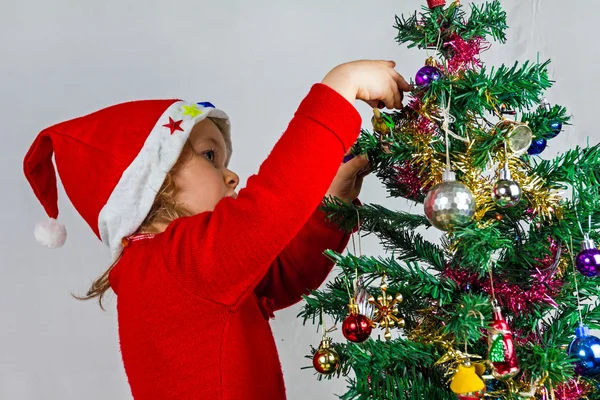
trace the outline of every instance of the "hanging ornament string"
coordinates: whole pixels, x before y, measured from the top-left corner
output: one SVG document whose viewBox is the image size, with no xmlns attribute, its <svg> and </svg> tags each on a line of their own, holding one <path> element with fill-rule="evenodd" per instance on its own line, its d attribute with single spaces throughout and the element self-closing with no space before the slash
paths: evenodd
<svg viewBox="0 0 600 400">
<path fill-rule="evenodd" d="M 323 331 L 323 339 L 327 339 L 327 335 L 337 329 L 335 325 L 330 328 L 327 328 L 325 323 L 324 310 L 322 304 L 321 307 L 320 311 L 321 319 L 321 327 Z"/>
<path fill-rule="evenodd" d="M 357 215 L 357 231 L 358 239 L 359 253 L 359 257 L 362 257 L 361 236 L 361 224 L 362 224 L 359 211 L 357 207 L 356 209 Z"/>
<path fill-rule="evenodd" d="M 327 337 L 326 336 L 326 328 L 325 324 L 324 313 L 323 307 L 322 305 L 320 310 L 321 318 L 321 326 L 323 333 L 323 338 Z"/>
<path fill-rule="evenodd" d="M 452 91 L 452 86 L 450 86 L 448 96 L 449 100 L 445 107 L 442 107 L 442 115 L 441 117 L 430 115 L 430 118 L 442 123 L 441 129 L 444 132 L 446 145 L 447 165 L 449 164 L 449 140 L 448 136 L 451 136 L 456 139 L 462 141 L 466 143 L 470 143 L 470 139 L 467 137 L 465 138 L 460 136 L 455 133 L 449 128 L 449 124 L 454 123 L 456 118 L 450 114 L 451 101 Z"/>
<path fill-rule="evenodd" d="M 589 233 L 591 232 L 592 228 L 592 214 L 588 215 L 588 232 L 586 233 L 583 228 L 579 214 L 577 204 L 575 203 L 576 195 L 576 190 L 574 185 L 572 188 L 572 196 L 574 204 L 573 205 L 577 220 L 577 223 L 582 234 L 584 238 L 584 239 L 589 240 Z"/>
<path fill-rule="evenodd" d="M 509 155 L 507 149 L 507 144 L 506 140 L 504 140 L 504 144 L 505 162 L 505 169 L 506 173 L 510 176 L 509 166 L 509 162 L 508 161 Z M 509 177 L 508 179 L 510 179 Z"/>
<path fill-rule="evenodd" d="M 492 300 L 492 306 L 496 306 L 497 305 L 497 301 L 495 295 L 494 285 L 493 278 L 492 266 L 493 262 L 490 257 L 490 260 L 488 264 L 488 270 L 490 282 L 490 288 Z"/>
<path fill-rule="evenodd" d="M 349 295 L 350 302 L 355 302 L 358 307 L 359 313 L 369 318 L 372 318 L 374 309 L 372 305 L 368 301 L 371 295 L 366 287 L 364 281 L 359 273 L 359 264 L 356 257 L 357 251 L 355 237 L 354 239 L 354 232 L 351 236 L 354 253 L 355 274 L 352 286 L 353 286 L 354 293 Z M 357 219 L 357 230 L 356 234 L 358 237 L 358 258 L 362 258 L 363 254 L 362 251 L 361 232 L 362 222 L 360 216 L 359 209 L 356 207 Z M 348 283 L 351 280 L 347 279 Z"/>
<path fill-rule="evenodd" d="M 444 109 L 444 113 L 442 127 L 445 135 L 446 159 L 446 170 L 449 171 L 451 170 L 450 158 L 449 143 L 449 119 L 450 114 L 449 113 L 451 102 L 451 97 L 452 87 L 450 87 L 449 96 L 447 105 Z"/>
<path fill-rule="evenodd" d="M 592 213 L 588 214 L 588 232 L 585 232 L 581 223 L 577 205 L 575 202 L 576 196 L 576 190 L 573 186 L 573 206 L 579 228 L 583 236 L 583 240 L 581 242 L 581 250 L 577 255 L 575 262 L 575 265 L 578 271 L 584 275 L 589 277 L 600 276 L 600 251 L 595 244 L 590 235 L 592 231 Z M 581 204 L 581 196 L 579 199 Z"/>
<path fill-rule="evenodd" d="M 356 234 L 358 238 L 358 257 L 362 259 L 362 255 L 361 232 L 361 224 L 362 224 L 358 208 L 356 208 L 357 218 L 357 230 Z M 353 286 L 356 293 L 358 286 L 358 280 L 359 276 L 358 271 L 358 265 L 355 261 L 355 277 Z M 355 238 L 354 232 L 351 236 L 352 239 L 353 251 L 355 257 L 357 253 Z"/>
<path fill-rule="evenodd" d="M 592 218 L 591 213 L 588 217 L 588 232 L 585 232 L 581 223 L 578 213 L 576 205 L 574 208 L 576 213 L 577 221 L 579 228 L 584 238 L 584 239 L 589 240 L 590 238 L 589 233 L 591 232 Z"/>
<path fill-rule="evenodd" d="M 323 331 L 323 336 L 318 349 L 313 356 L 313 367 L 320 373 L 324 375 L 330 375 L 338 369 L 340 365 L 340 358 L 337 352 L 331 346 L 331 339 L 326 335 L 336 329 L 335 326 L 330 329 L 326 329 L 325 324 L 323 307 L 321 304 L 321 324 Z"/>
<path fill-rule="evenodd" d="M 578 287 L 577 276 L 577 272 L 575 266 L 575 261 L 573 251 L 573 243 L 571 235 L 569 238 L 570 239 L 570 243 L 569 252 L 574 273 L 573 277 L 575 286 L 577 303 L 578 307 L 577 307 L 579 318 L 580 325 L 583 325 L 583 323 L 581 311 L 581 306 Z"/>
<path fill-rule="evenodd" d="M 435 45 L 436 55 L 439 51 L 441 38 L 441 26 L 440 29 L 438 31 L 438 37 L 436 41 L 436 47 Z M 429 58 L 429 46 L 426 45 L 425 47 L 427 58 Z"/>
</svg>

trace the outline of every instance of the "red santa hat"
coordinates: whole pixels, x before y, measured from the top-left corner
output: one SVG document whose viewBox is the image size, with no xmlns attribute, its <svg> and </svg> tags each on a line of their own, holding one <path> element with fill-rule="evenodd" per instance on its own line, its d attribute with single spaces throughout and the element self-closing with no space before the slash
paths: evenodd
<svg viewBox="0 0 600 400">
<path fill-rule="evenodd" d="M 232 151 L 228 116 L 208 102 L 190 103 L 179 100 L 146 100 L 118 104 L 79 118 L 57 124 L 40 132 L 26 155 L 24 162 L 24 172 L 36 196 L 51 220 L 36 225 L 35 234 L 38 241 L 49 248 L 62 247 L 66 238 L 66 229 L 57 221 L 58 213 L 57 180 L 52 155 L 66 193 L 76 209 L 96 234 L 109 247 L 114 260 L 122 250 L 122 239 L 134 233 L 145 219 L 166 176 L 178 159 L 193 127 L 209 116 L 217 125 L 224 136 L 227 148 L 227 165 Z"/>
</svg>

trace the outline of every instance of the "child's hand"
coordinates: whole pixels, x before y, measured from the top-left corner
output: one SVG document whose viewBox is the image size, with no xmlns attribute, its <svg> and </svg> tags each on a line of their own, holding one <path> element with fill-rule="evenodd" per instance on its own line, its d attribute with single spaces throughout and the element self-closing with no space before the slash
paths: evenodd
<svg viewBox="0 0 600 400">
<path fill-rule="evenodd" d="M 352 156 L 349 150 L 344 158 L 344 162 L 340 167 L 327 192 L 326 196 L 332 195 L 341 199 L 344 201 L 351 202 L 357 198 L 360 193 L 364 177 L 370 173 L 368 160 L 365 155 Z"/>
<path fill-rule="evenodd" d="M 395 65 L 395 61 L 385 61 L 363 60 L 342 64 L 336 67 L 327 74 L 321 82 L 335 90 L 352 103 L 357 99 L 365 101 L 372 107 L 378 107 L 381 101 L 389 109 L 398 109 L 402 108 L 403 91 L 410 91 L 412 88 L 399 73 L 394 70 Z"/>
</svg>

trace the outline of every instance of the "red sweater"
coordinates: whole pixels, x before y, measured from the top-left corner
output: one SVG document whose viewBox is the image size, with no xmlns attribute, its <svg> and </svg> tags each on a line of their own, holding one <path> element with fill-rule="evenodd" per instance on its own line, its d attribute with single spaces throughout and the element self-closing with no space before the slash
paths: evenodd
<svg viewBox="0 0 600 400">
<path fill-rule="evenodd" d="M 224 197 L 212 211 L 173 221 L 164 232 L 148 239 L 133 241 L 109 275 L 110 284 L 116 294 L 121 352 L 132 394 L 136 400 L 204 399 L 209 400 L 285 399 L 284 382 L 275 344 L 268 320 L 274 311 L 294 304 L 306 293 L 318 287 L 330 272 L 333 264 L 321 253 L 327 248 L 342 252 L 350 237 L 328 223 L 318 207 L 340 165 L 344 153 L 358 137 L 361 119 L 354 107 L 336 92 L 324 85 L 317 83 L 302 102 L 287 129 L 262 165 L 258 174 L 250 177 L 236 199 Z"/>
</svg>

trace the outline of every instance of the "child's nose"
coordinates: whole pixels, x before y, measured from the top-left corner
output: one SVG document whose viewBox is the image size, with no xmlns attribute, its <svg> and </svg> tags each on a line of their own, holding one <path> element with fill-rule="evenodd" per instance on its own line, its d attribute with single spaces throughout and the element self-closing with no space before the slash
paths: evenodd
<svg viewBox="0 0 600 400">
<path fill-rule="evenodd" d="M 232 171 L 228 169 L 225 170 L 224 179 L 226 184 L 234 189 L 238 186 L 239 182 L 239 176 L 235 173 Z"/>
</svg>

